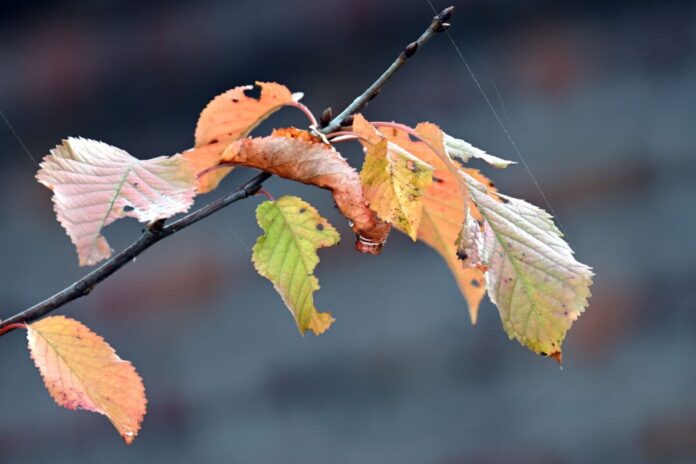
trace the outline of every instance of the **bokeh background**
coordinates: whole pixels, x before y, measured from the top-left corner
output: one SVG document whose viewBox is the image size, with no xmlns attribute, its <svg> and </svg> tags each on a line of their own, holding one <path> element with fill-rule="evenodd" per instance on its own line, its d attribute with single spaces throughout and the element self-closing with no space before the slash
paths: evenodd
<svg viewBox="0 0 696 464">
<path fill-rule="evenodd" d="M 548 198 L 580 260 L 593 266 L 597 275 L 590 306 L 568 334 L 564 369 L 506 339 L 496 309 L 486 301 L 473 328 L 464 303 L 445 265 L 434 251 L 394 233 L 380 258 L 356 254 L 347 222 L 335 212 L 329 193 L 273 178 L 266 186 L 273 194 L 298 193 L 316 205 L 344 235 L 340 247 L 320 251 L 318 308 L 332 311 L 338 322 L 325 335 L 300 337 L 288 312 L 268 281 L 254 274 L 249 251 L 260 232 L 253 216 L 259 197 L 239 203 L 154 247 L 100 286 L 90 296 L 61 309 L 103 335 L 143 375 L 150 401 L 143 429 L 135 444 L 127 448 L 104 417 L 55 407 L 28 356 L 20 330 L 0 339 L 0 463 L 150 462 L 155 463 L 535 463 L 696 463 L 696 245 L 693 231 L 696 226 L 696 1 L 646 1 L 458 0 L 451 33 Z M 102 140 L 144 157 L 175 153 L 191 146 L 197 114 L 210 98 L 232 86 L 274 79 L 306 94 L 305 103 L 317 113 L 329 105 L 340 109 L 362 90 L 426 27 L 433 13 L 425 0 L 260 0 L 187 2 L 94 0 L 53 2 L 3 2 L 0 8 L 0 106 L 36 161 L 65 136 L 78 135 Z M 0 317 L 6 317 L 48 296 L 83 275 L 70 242 L 52 214 L 49 191 L 33 180 L 37 167 L 0 120 Z M 369 118 L 411 123 L 428 119 L 494 154 L 520 161 L 448 37 L 441 35 L 428 44 L 365 110 Z M 483 168 L 504 191 L 546 207 L 526 169 L 519 165 L 502 171 Z M 127 219 L 105 230 L 113 249 L 120 250 L 138 236 L 142 225 Z M 259 132 L 274 126 L 305 123 L 302 114 L 289 108 L 274 116 Z M 241 184 L 251 173 L 241 169 L 229 177 L 218 192 L 198 199 L 200 205 Z M 359 151 L 346 145 L 346 155 L 358 160 Z M 433 0 L 439 10 L 449 3 Z"/>
</svg>

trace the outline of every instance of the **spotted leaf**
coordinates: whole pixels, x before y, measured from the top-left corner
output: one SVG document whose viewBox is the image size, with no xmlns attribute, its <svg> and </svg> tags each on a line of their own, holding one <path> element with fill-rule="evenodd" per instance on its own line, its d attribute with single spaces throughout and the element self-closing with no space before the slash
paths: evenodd
<svg viewBox="0 0 696 464">
<path fill-rule="evenodd" d="M 291 93 L 287 87 L 277 83 L 257 82 L 262 91 L 258 99 L 245 94 L 254 87 L 250 85 L 236 87 L 217 96 L 205 107 L 200 116 L 195 131 L 195 147 L 183 154 L 190 160 L 196 173 L 200 173 L 218 164 L 220 156 L 229 143 L 244 138 L 264 120 L 284 106 L 293 105 L 302 98 L 302 93 Z M 199 192 L 204 193 L 215 189 L 221 180 L 230 172 L 231 168 L 227 167 L 209 172 L 199 177 Z"/>
<path fill-rule="evenodd" d="M 338 232 L 318 213 L 316 209 L 298 197 L 286 196 L 274 201 L 266 201 L 258 207 L 256 212 L 257 220 L 264 233 L 257 241 L 253 249 L 252 259 L 256 269 L 261 275 L 271 280 L 295 319 L 299 331 L 303 334 L 310 329 L 316 336 L 327 330 L 334 320 L 330 313 L 317 311 L 314 305 L 313 294 L 319 288 L 318 279 L 312 274 L 319 261 L 316 249 L 336 245 L 340 239 Z"/>
</svg>

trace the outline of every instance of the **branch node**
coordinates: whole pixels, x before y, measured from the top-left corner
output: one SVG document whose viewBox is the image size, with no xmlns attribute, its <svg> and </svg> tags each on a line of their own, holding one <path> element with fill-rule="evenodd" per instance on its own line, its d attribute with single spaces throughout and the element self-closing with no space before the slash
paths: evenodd
<svg viewBox="0 0 696 464">
<path fill-rule="evenodd" d="M 93 284 L 88 284 L 88 283 L 84 281 L 80 281 L 75 284 L 74 288 L 80 295 L 85 296 L 89 294 L 93 290 L 94 286 Z"/>
<path fill-rule="evenodd" d="M 147 230 L 151 233 L 156 235 L 162 232 L 165 223 L 165 219 L 160 219 L 153 222 L 148 225 Z"/>
</svg>

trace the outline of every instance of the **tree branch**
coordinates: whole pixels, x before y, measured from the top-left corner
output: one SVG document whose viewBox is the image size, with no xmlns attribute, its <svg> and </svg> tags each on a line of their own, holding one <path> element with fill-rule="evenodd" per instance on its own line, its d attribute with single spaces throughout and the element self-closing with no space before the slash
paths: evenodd
<svg viewBox="0 0 696 464">
<path fill-rule="evenodd" d="M 367 103 L 377 96 L 385 84 L 407 61 L 412 56 L 431 38 L 438 33 L 444 31 L 450 24 L 446 22 L 450 19 L 454 7 L 450 6 L 434 17 L 430 25 L 415 42 L 408 45 L 404 50 L 381 76 L 327 125 L 323 131 L 326 134 L 334 131 L 338 129 L 343 125 L 350 126 L 350 116 L 358 112 L 367 105 Z"/>
<path fill-rule="evenodd" d="M 248 181 L 236 190 L 166 226 L 164 220 L 157 221 L 149 225 L 139 239 L 79 280 L 45 300 L 0 322 L 0 336 L 24 324 L 31 322 L 74 300 L 89 294 L 95 286 L 124 266 L 157 242 L 194 224 L 233 203 L 256 194 L 264 183 L 272 174 L 262 172 Z M 329 134 L 348 122 L 348 118 L 360 110 L 375 97 L 386 83 L 406 62 L 415 52 L 433 36 L 447 27 L 453 8 L 449 7 L 434 17 L 429 27 L 416 41 L 409 44 L 384 73 L 345 109 L 320 130 L 322 134 Z"/>
</svg>

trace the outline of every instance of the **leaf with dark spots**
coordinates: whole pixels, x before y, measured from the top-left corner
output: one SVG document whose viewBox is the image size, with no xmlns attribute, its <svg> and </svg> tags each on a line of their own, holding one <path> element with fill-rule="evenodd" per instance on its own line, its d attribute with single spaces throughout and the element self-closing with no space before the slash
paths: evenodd
<svg viewBox="0 0 696 464">
<path fill-rule="evenodd" d="M 292 93 L 285 86 L 275 83 L 257 82 L 256 85 L 261 89 L 259 99 L 247 94 L 255 88 L 249 85 L 236 87 L 214 98 L 201 113 L 195 131 L 195 147 L 183 154 L 192 164 L 196 173 L 200 173 L 219 164 L 221 154 L 228 144 L 245 137 L 264 120 L 283 106 L 295 104 L 303 94 Z M 215 189 L 221 180 L 230 172 L 231 168 L 215 169 L 199 177 L 199 193 L 204 193 Z"/>
</svg>

